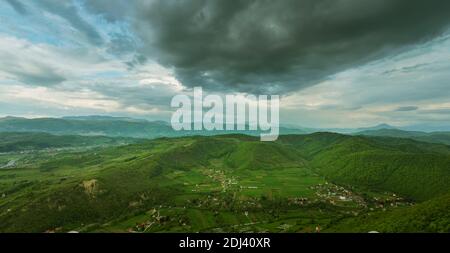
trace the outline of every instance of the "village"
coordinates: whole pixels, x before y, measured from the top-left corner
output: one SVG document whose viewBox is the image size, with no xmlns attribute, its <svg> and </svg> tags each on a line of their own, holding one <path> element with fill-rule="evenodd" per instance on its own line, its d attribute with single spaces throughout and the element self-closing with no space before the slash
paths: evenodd
<svg viewBox="0 0 450 253">
<path fill-rule="evenodd" d="M 203 168 L 201 172 L 207 179 L 197 183 L 184 185 L 190 187 L 190 191 L 198 197 L 186 199 L 183 205 L 171 206 L 161 206 L 153 208 L 146 212 L 146 220 L 129 229 L 130 232 L 143 232 L 158 231 L 166 227 L 179 227 L 184 229 L 191 228 L 189 210 L 196 210 L 207 213 L 215 220 L 221 220 L 220 215 L 224 210 L 248 221 L 235 226 L 224 223 L 224 227 L 209 228 L 213 231 L 226 231 L 230 230 L 243 232 L 254 231 L 256 225 L 268 223 L 272 220 L 278 220 L 286 210 L 308 210 L 312 208 L 319 208 L 320 213 L 322 211 L 318 204 L 324 204 L 336 207 L 336 212 L 346 215 L 357 216 L 363 212 L 382 211 L 392 208 L 413 204 L 394 194 L 386 192 L 374 194 L 367 194 L 355 191 L 326 181 L 309 187 L 312 194 L 301 196 L 279 196 L 275 197 L 271 194 L 265 194 L 258 196 L 253 196 L 246 194 L 246 190 L 253 190 L 259 187 L 248 185 L 242 185 L 237 177 L 219 169 Z M 291 231 L 296 229 L 292 224 L 282 223 L 276 227 L 281 232 Z M 315 231 L 320 231 L 319 225 L 304 229 Z M 263 226 L 257 226 L 259 231 L 264 231 Z M 260 216 L 265 218 L 254 218 Z M 269 193 L 273 191 L 265 191 Z"/>
<path fill-rule="evenodd" d="M 370 211 L 381 210 L 386 211 L 388 208 L 401 206 L 412 205 L 413 203 L 408 201 L 393 193 L 385 192 L 377 194 L 377 196 L 372 196 L 355 192 L 348 189 L 344 187 L 327 182 L 324 184 L 319 184 L 310 188 L 315 190 L 315 194 L 319 200 L 324 201 L 332 205 L 347 205 L 356 204 L 359 208 L 369 209 Z M 307 203 L 307 199 L 302 199 L 296 201 L 301 204 Z"/>
</svg>

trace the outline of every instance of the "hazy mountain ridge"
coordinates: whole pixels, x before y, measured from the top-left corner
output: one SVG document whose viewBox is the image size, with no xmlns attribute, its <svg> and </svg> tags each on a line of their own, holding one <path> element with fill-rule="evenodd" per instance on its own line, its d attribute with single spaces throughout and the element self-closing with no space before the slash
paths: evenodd
<svg viewBox="0 0 450 253">
<path fill-rule="evenodd" d="M 402 138 L 406 138 L 413 139 L 419 141 L 433 143 L 440 143 L 450 145 L 450 132 L 435 132 L 427 133 L 429 132 L 412 131 L 408 131 L 396 129 L 380 129 L 378 130 L 368 130 L 360 132 L 355 133 L 355 135 L 378 136 L 389 137 Z"/>
<path fill-rule="evenodd" d="M 52 149 L 74 147 L 78 147 L 83 148 L 95 146 L 107 146 L 122 145 L 136 143 L 142 140 L 132 138 L 120 137 L 92 136 L 68 135 L 54 135 L 46 133 L 34 132 L 0 132 L 0 153 L 9 152 L 29 151 L 45 149 Z"/>
<path fill-rule="evenodd" d="M 58 118 L 35 118 L 9 117 L 0 118 L 0 132 L 42 132 L 60 135 L 88 135 L 93 136 L 100 135 L 114 137 L 124 137 L 145 138 L 152 139 L 162 137 L 173 137 L 202 135 L 207 136 L 236 133 L 258 136 L 262 131 L 237 130 L 233 131 L 174 131 L 169 122 L 161 121 L 151 121 L 127 117 L 120 117 L 91 115 L 89 116 L 69 116 Z M 280 135 L 295 134 L 308 134 L 318 132 L 332 132 L 344 134 L 355 134 L 380 136 L 402 137 L 401 133 L 399 136 L 394 131 L 408 131 L 401 129 L 406 129 L 411 127 L 397 127 L 382 123 L 373 127 L 353 128 L 310 128 L 298 126 L 292 124 L 280 125 Z M 446 134 L 446 132 L 435 132 L 435 138 L 427 138 L 433 142 L 438 140 L 437 134 Z M 416 132 L 411 134 L 403 135 L 406 137 L 417 136 Z M 385 130 L 390 130 L 393 134 L 384 134 Z M 422 141 L 427 141 L 427 139 L 418 139 Z M 446 141 L 441 143 L 448 143 Z"/>
<path fill-rule="evenodd" d="M 154 138 L 165 136 L 170 136 L 174 135 L 172 128 L 168 125 L 162 122 L 151 122 L 143 120 L 139 120 L 124 118 L 90 116 L 86 117 L 50 118 L 40 118 L 32 119 L 8 117 L 0 119 L 0 132 L 42 132 L 61 135 L 95 135 L 117 137 Z"/>
<path fill-rule="evenodd" d="M 0 132 L 42 132 L 60 135 L 82 135 L 99 136 L 122 137 L 145 138 L 152 139 L 162 137 L 174 137 L 200 135 L 208 136 L 213 135 L 236 133 L 252 135 L 260 135 L 261 131 L 238 130 L 228 131 L 223 130 L 211 131 L 202 130 L 200 131 L 174 131 L 169 123 L 164 121 L 149 121 L 142 119 L 138 119 L 123 117 L 97 116 L 72 116 L 74 117 L 52 118 L 38 118 L 32 119 L 13 117 L 0 118 Z M 309 133 L 309 130 L 300 128 L 294 128 L 280 127 L 280 134 L 302 134 Z"/>
</svg>

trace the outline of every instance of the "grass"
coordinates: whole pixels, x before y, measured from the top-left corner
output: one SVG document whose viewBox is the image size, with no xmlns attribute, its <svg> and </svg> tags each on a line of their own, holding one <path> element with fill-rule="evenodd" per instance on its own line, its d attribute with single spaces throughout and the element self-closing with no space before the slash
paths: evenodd
<svg viewBox="0 0 450 253">
<path fill-rule="evenodd" d="M 448 220 L 444 206 L 437 204 L 447 199 L 432 201 L 449 192 L 447 159 L 450 153 L 447 147 L 428 143 L 408 142 L 392 140 L 331 134 L 314 134 L 305 136 L 282 136 L 278 142 L 263 143 L 251 137 L 237 135 L 210 137 L 165 138 L 128 145 L 114 145 L 91 148 L 36 150 L 0 154 L 0 162 L 18 160 L 13 168 L 0 169 L 0 232 L 41 232 L 50 231 L 63 232 L 73 230 L 85 232 L 269 232 L 314 232 L 318 226 L 326 231 L 354 231 L 365 232 L 382 228 L 383 218 L 390 222 L 396 217 L 405 216 L 394 228 L 385 231 L 445 231 Z M 409 227 L 411 217 L 435 213 L 442 220 L 432 226 L 421 223 Z M 364 219 L 372 216 L 378 219 Z M 425 180 L 434 184 L 424 184 Z M 419 204 L 413 205 L 412 200 Z"/>
</svg>

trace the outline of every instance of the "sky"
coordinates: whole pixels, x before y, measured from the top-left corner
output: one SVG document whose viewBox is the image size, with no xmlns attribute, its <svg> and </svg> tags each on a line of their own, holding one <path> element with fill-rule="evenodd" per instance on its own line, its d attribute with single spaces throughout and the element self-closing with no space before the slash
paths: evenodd
<svg viewBox="0 0 450 253">
<path fill-rule="evenodd" d="M 178 94 L 192 94 L 192 88 L 201 86 L 207 94 L 269 94 L 281 96 L 280 120 L 282 124 L 292 124 L 308 127 L 362 127 L 385 123 L 398 126 L 426 124 L 433 125 L 450 125 L 450 1 L 440 0 L 281 0 L 277 1 L 261 0 L 163 0 L 137 1 L 117 0 L 0 0 L 0 116 L 51 117 L 82 115 L 101 115 L 124 116 L 157 120 L 169 120 L 175 109 L 170 107 L 171 98 Z"/>
</svg>

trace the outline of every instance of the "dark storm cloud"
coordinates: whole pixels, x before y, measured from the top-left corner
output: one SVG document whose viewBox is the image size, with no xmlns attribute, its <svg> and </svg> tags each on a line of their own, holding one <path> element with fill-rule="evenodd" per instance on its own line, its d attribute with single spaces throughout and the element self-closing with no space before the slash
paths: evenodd
<svg viewBox="0 0 450 253">
<path fill-rule="evenodd" d="M 168 67 L 173 67 L 177 78 L 186 86 L 190 87 L 200 85 L 210 89 L 228 89 L 252 92 L 288 92 L 312 85 L 336 73 L 398 52 L 408 46 L 425 41 L 441 34 L 448 26 L 450 19 L 450 1 L 440 0 L 383 0 L 379 1 L 367 0 L 284 0 L 280 1 L 256 0 L 215 1 L 211 0 L 185 0 L 181 1 L 141 1 L 135 4 L 136 15 L 135 24 L 137 35 L 147 44 L 145 55 L 155 58 Z"/>
<path fill-rule="evenodd" d="M 20 2 L 16 0 L 6 0 L 14 9 L 17 12 L 23 15 L 27 14 L 27 10 L 25 6 Z"/>
<path fill-rule="evenodd" d="M 401 106 L 403 107 L 399 107 L 394 111 L 403 112 L 414 111 L 420 109 L 416 106 Z"/>
<path fill-rule="evenodd" d="M 435 38 L 447 29 L 450 22 L 450 1 L 442 0 L 291 0 L 188 0 L 178 1 L 174 0 L 132 1 L 120 0 L 72 1 L 41 0 L 34 2 L 45 10 L 65 19 L 94 45 L 104 44 L 102 37 L 93 25 L 87 22 L 79 12 L 78 6 L 92 14 L 103 16 L 107 22 L 130 24 L 130 32 L 109 34 L 107 52 L 118 56 L 130 54 L 135 56 L 124 60 L 130 69 L 154 59 L 174 71 L 175 75 L 184 86 L 191 87 L 200 85 L 207 89 L 241 91 L 259 93 L 285 93 L 313 85 L 337 73 L 384 57 L 391 56 L 410 46 Z M 8 0 L 17 10 L 21 8 L 17 1 Z M 408 72 L 415 69 L 401 69 L 396 71 Z M 425 66 L 414 66 L 419 69 Z"/>
</svg>

